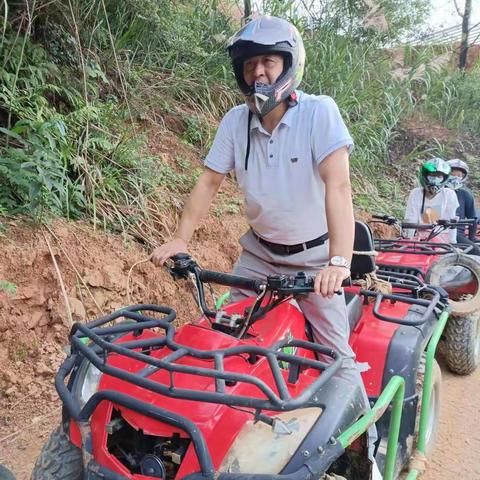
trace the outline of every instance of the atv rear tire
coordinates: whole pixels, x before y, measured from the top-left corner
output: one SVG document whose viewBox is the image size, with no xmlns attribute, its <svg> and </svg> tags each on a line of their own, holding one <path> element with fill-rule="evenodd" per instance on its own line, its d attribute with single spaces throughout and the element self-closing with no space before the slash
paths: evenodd
<svg viewBox="0 0 480 480">
<path fill-rule="evenodd" d="M 476 256 L 459 253 L 452 253 L 441 257 L 430 267 L 425 276 L 425 283 L 442 287 L 440 280 L 442 274 L 447 267 L 458 266 L 464 267 L 470 271 L 476 280 L 478 286 L 477 291 L 471 298 L 459 301 L 449 300 L 453 313 L 457 315 L 468 315 L 476 312 L 480 312 L 480 257 Z"/>
<path fill-rule="evenodd" d="M 83 480 L 83 466 L 81 450 L 71 443 L 68 437 L 64 432 L 61 425 L 53 431 L 47 442 L 43 447 L 41 452 L 36 462 L 32 473 L 31 480 Z"/>
<path fill-rule="evenodd" d="M 480 362 L 480 313 L 463 316 L 451 315 L 447 322 L 444 334 L 445 338 L 444 353 L 446 362 L 449 369 L 454 373 L 461 375 L 467 375 L 472 373 L 478 366 Z"/>
</svg>

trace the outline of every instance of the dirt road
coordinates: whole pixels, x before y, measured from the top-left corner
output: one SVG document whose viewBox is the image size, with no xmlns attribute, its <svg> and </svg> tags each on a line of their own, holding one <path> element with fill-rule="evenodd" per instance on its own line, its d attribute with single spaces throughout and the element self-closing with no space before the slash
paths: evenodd
<svg viewBox="0 0 480 480">
<path fill-rule="evenodd" d="M 480 480 L 480 430 L 477 423 L 480 417 L 480 369 L 467 377 L 460 377 L 452 374 L 446 370 L 445 366 L 441 364 L 443 377 L 442 405 L 439 434 L 433 456 L 428 465 L 426 473 L 422 476 L 422 480 L 452 480 L 456 479 L 469 480 Z"/>
</svg>

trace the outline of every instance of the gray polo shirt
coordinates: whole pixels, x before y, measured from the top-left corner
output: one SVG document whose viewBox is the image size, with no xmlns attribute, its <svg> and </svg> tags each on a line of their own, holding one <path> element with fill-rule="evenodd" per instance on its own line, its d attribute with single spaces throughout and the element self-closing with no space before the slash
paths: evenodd
<svg viewBox="0 0 480 480">
<path fill-rule="evenodd" d="M 219 127 L 211 149 L 204 162 L 205 166 L 219 173 L 225 174 L 234 170 L 239 184 L 245 195 L 245 208 L 248 221 L 253 230 L 261 237 L 272 242 L 289 245 L 305 242 L 314 239 L 327 232 L 325 205 L 325 186 L 319 174 L 318 165 L 331 153 L 344 146 L 353 147 L 353 141 L 343 121 L 337 106 L 332 98 L 325 96 L 316 96 L 298 92 L 298 103 L 288 109 L 271 135 L 264 129 L 256 115 L 252 118 L 250 132 L 250 152 L 247 171 L 245 171 L 245 158 L 247 142 L 248 107 L 244 105 L 234 107 L 224 117 Z"/>
</svg>

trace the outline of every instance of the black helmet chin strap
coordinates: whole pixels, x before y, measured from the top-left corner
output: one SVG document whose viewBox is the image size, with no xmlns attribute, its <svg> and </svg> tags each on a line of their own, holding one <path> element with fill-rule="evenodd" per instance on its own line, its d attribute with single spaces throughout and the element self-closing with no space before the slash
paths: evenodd
<svg viewBox="0 0 480 480">
<path fill-rule="evenodd" d="M 251 141 L 250 130 L 253 113 L 249 110 L 248 116 L 247 131 L 247 142 L 245 159 L 244 166 L 245 171 L 249 170 L 248 169 L 248 163 L 250 151 L 250 145 Z"/>
</svg>

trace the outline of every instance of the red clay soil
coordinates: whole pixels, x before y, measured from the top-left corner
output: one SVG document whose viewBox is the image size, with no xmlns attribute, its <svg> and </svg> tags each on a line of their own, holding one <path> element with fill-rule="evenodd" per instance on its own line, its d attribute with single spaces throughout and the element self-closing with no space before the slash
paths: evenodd
<svg viewBox="0 0 480 480">
<path fill-rule="evenodd" d="M 178 322 L 184 322 L 198 316 L 198 309 L 187 284 L 174 281 L 164 268 L 156 268 L 148 261 L 139 264 L 133 269 L 128 288 L 127 279 L 130 268 L 137 262 L 148 259 L 148 252 L 130 239 L 94 231 L 89 225 L 56 221 L 47 229 L 35 229 L 19 221 L 7 221 L 7 230 L 1 238 L 0 259 L 0 374 L 0 462 L 10 467 L 19 479 L 27 479 L 43 443 L 59 421 L 60 405 L 53 383 L 54 374 L 65 355 L 63 349 L 66 344 L 70 324 L 65 306 L 66 295 L 74 322 L 84 321 L 112 311 L 128 304 L 149 303 L 168 305 L 176 309 Z M 229 272 L 239 251 L 236 240 L 247 227 L 240 215 L 224 213 L 222 219 L 210 218 L 198 229 L 190 251 L 202 266 Z M 62 282 L 67 295 L 62 294 Z M 55 258 L 56 268 L 51 255 Z"/>
</svg>

